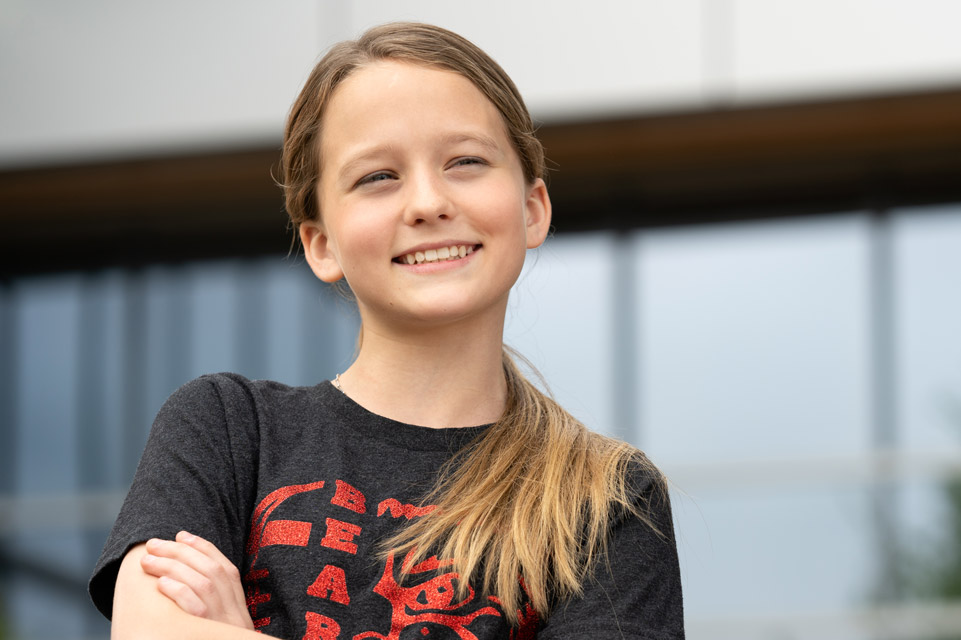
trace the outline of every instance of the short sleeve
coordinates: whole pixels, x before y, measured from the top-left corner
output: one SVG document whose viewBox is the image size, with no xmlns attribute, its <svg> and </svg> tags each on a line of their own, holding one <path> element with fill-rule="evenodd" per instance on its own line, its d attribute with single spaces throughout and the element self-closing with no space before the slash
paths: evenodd
<svg viewBox="0 0 961 640">
<path fill-rule="evenodd" d="M 221 374 L 200 378 L 186 384 L 169 397 L 156 417 L 132 484 L 89 583 L 89 592 L 97 608 L 107 617 L 111 618 L 114 589 L 120 562 L 131 547 L 153 537 L 171 539 L 182 529 L 210 540 L 240 568 L 254 470 L 256 466 L 257 423 L 255 405 L 249 389 L 239 377 Z"/>
<path fill-rule="evenodd" d="M 632 640 L 678 640 L 684 638 L 683 609 L 679 567 L 669 500 L 666 489 L 646 475 L 639 481 L 642 485 L 638 503 L 649 516 L 657 530 L 636 516 L 623 516 L 613 525 L 607 561 L 601 558 L 594 570 L 592 578 L 585 582 L 583 595 L 556 605 L 543 629 L 537 636 L 539 640 L 570 640 L 597 637 Z"/>
</svg>

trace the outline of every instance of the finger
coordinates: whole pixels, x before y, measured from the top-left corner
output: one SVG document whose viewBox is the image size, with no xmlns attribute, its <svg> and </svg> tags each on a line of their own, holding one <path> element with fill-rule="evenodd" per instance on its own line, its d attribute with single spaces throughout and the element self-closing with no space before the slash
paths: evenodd
<svg viewBox="0 0 961 640">
<path fill-rule="evenodd" d="M 201 537 L 182 530 L 176 535 L 176 540 L 193 548 L 200 552 L 215 563 L 220 568 L 214 573 L 205 573 L 208 577 L 212 579 L 221 587 L 226 587 L 234 593 L 234 597 L 239 597 L 241 602 L 246 602 L 241 581 L 241 576 L 238 567 L 225 556 L 216 545 Z"/>
<path fill-rule="evenodd" d="M 235 567 L 235 565 L 222 553 L 218 547 L 209 541 L 201 537 L 182 530 L 176 537 L 176 541 L 181 543 L 186 544 L 202 553 L 219 564 L 226 566 Z"/>
<path fill-rule="evenodd" d="M 179 561 L 202 575 L 208 576 L 212 579 L 216 579 L 225 573 L 223 566 L 200 551 L 189 545 L 180 542 L 156 539 L 147 540 L 146 546 L 148 554 L 171 559 Z"/>
<path fill-rule="evenodd" d="M 209 585 L 210 581 L 191 567 L 178 560 L 154 555 L 146 554 L 139 560 L 145 573 L 159 578 L 166 577 L 185 585 L 195 592 L 199 597 L 208 593 L 210 589 Z"/>
<path fill-rule="evenodd" d="M 160 592 L 171 600 L 184 611 L 189 614 L 200 617 L 206 617 L 208 609 L 201 598 L 187 585 L 167 576 L 163 576 L 159 578 L 157 585 Z"/>
<path fill-rule="evenodd" d="M 152 540 L 147 543 L 148 551 L 141 559 L 141 564 L 145 572 L 151 575 L 168 578 L 176 583 L 177 591 L 170 591 L 179 598 L 176 602 L 184 604 L 184 610 L 205 617 L 252 629 L 252 623 L 246 607 L 246 600 L 237 568 L 225 560 L 225 566 L 213 561 L 204 554 L 184 543 L 171 541 Z M 180 591 L 180 584 L 189 589 L 191 594 Z"/>
</svg>

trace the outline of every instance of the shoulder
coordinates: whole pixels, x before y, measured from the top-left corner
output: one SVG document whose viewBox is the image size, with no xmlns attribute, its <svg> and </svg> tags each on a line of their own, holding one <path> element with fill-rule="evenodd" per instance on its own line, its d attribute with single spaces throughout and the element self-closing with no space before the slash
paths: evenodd
<svg viewBox="0 0 961 640">
<path fill-rule="evenodd" d="M 218 373 L 200 376 L 184 384 L 169 396 L 157 414 L 150 432 L 144 456 L 153 461 L 156 457 L 181 458 L 185 448 L 196 452 L 197 463 L 207 465 L 216 463 L 246 469 L 257 460 L 265 443 L 283 442 L 308 421 L 316 393 L 305 387 L 292 387 L 271 381 L 249 379 L 236 373 Z"/>
<path fill-rule="evenodd" d="M 569 640 L 586 637 L 682 639 L 684 635 L 680 572 L 666 481 L 659 469 L 640 451 L 631 447 L 618 464 L 618 476 L 624 491 L 612 510 L 603 552 L 596 559 L 579 595 L 555 604 L 544 631 L 537 637 L 554 640 Z"/>
<path fill-rule="evenodd" d="M 668 484 L 665 476 L 643 451 L 625 442 L 592 432 L 590 436 L 592 449 L 599 460 L 610 511 L 608 523 L 610 534 L 615 540 L 619 538 L 624 541 L 640 537 L 656 547 L 663 542 L 673 545 L 674 538 Z"/>
<path fill-rule="evenodd" d="M 176 404 L 183 403 L 209 402 L 213 400 L 234 401 L 245 399 L 249 401 L 256 401 L 272 388 L 286 386 L 276 382 L 264 380 L 251 380 L 240 374 L 228 372 L 221 372 L 202 375 L 187 382 L 172 393 L 167 402 Z"/>
<path fill-rule="evenodd" d="M 633 454 L 626 463 L 624 471 L 629 490 L 634 496 L 643 501 L 649 501 L 655 498 L 667 498 L 668 488 L 666 478 L 659 468 L 640 450 L 635 449 Z"/>
<path fill-rule="evenodd" d="M 187 382 L 178 388 L 168 397 L 163 406 L 160 413 L 171 412 L 206 410 L 223 410 L 228 403 L 232 405 L 245 400 L 253 400 L 251 390 L 251 381 L 238 374 L 228 373 L 216 373 L 203 375 Z"/>
<path fill-rule="evenodd" d="M 619 497 L 635 506 L 647 506 L 655 500 L 667 500 L 667 482 L 665 476 L 643 451 L 623 441 L 585 429 L 590 449 L 599 463 L 595 468 L 600 470 L 606 477 L 616 502 L 620 502 Z"/>
<path fill-rule="evenodd" d="M 255 415 L 279 406 L 292 406 L 306 402 L 312 388 L 308 387 L 295 387 L 268 380 L 252 380 L 236 373 L 222 372 L 203 375 L 184 384 L 170 395 L 161 411 L 219 412 L 230 418 L 243 414 Z"/>
<path fill-rule="evenodd" d="M 640 450 L 635 449 L 635 453 L 625 465 L 624 476 L 630 507 L 621 510 L 617 522 L 633 521 L 649 534 L 653 534 L 649 541 L 656 546 L 661 543 L 674 544 L 673 520 L 667 479 L 657 466 Z"/>
</svg>

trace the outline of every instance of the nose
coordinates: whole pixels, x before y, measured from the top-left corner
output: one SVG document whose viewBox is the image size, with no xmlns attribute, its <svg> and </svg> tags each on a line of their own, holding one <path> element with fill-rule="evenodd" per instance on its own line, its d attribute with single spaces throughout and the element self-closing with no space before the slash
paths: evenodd
<svg viewBox="0 0 961 640">
<path fill-rule="evenodd" d="M 424 170 L 410 174 L 407 186 L 407 198 L 405 203 L 404 220 L 407 224 L 412 225 L 427 223 L 450 219 L 453 215 L 453 207 L 442 176 L 437 175 L 430 171 Z"/>
</svg>

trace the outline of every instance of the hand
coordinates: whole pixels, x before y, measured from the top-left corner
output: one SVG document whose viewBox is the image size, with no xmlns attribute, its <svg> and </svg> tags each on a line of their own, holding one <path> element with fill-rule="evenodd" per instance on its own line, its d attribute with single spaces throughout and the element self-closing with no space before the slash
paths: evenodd
<svg viewBox="0 0 961 640">
<path fill-rule="evenodd" d="M 145 573 L 157 577 L 159 591 L 189 614 L 247 629 L 254 629 L 247 607 L 239 571 L 213 544 L 200 537 L 181 531 L 174 541 L 155 539 L 148 540 L 146 544 L 147 554 L 142 557 L 141 566 Z"/>
</svg>

